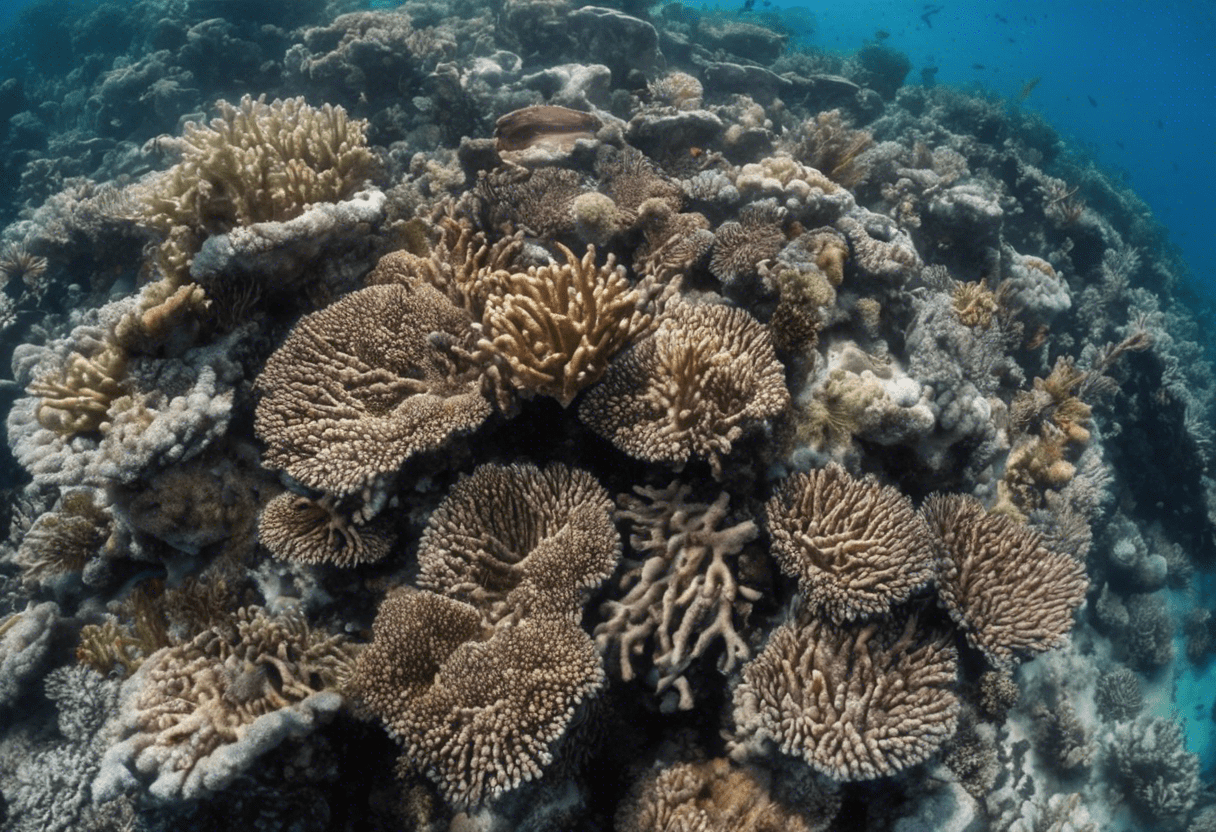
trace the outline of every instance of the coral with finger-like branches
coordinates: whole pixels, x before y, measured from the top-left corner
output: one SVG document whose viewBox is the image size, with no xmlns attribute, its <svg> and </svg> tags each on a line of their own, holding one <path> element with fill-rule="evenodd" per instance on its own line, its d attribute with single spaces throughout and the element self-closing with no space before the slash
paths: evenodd
<svg viewBox="0 0 1216 832">
<path fill-rule="evenodd" d="M 525 272 L 495 272 L 485 277 L 488 287 L 476 355 L 501 382 L 502 386 L 528 396 L 539 394 L 555 397 L 565 408 L 580 391 L 599 380 L 613 355 L 649 330 L 675 284 L 661 285 L 651 279 L 632 284 L 611 255 L 603 266 L 596 266 L 595 248 L 590 245 L 581 260 L 568 249 L 556 243 L 567 262 L 529 269 Z"/>
<path fill-rule="evenodd" d="M 675 480 L 664 489 L 636 486 L 637 496 L 619 495 L 617 517 L 632 522 L 631 546 L 642 559 L 627 561 L 628 569 L 619 581 L 625 596 L 603 604 L 607 620 L 596 627 L 595 638 L 600 650 L 617 652 L 619 672 L 625 681 L 634 678 L 634 661 L 653 640 L 653 663 L 658 675 L 656 692 L 660 694 L 672 687 L 679 694 L 678 709 L 687 710 L 694 706 L 694 693 L 684 673 L 691 663 L 720 641 L 723 649 L 718 665 L 720 672 L 730 673 L 740 661 L 750 657 L 750 649 L 737 630 L 761 592 L 742 583 L 732 563 L 746 544 L 755 539 L 759 531 L 751 519 L 721 528 L 728 515 L 729 495 L 724 492 L 711 504 L 690 500 L 691 486 Z"/>
<path fill-rule="evenodd" d="M 627 453 L 639 459 L 683 465 L 693 457 L 708 458 L 716 476 L 721 474 L 722 459 L 748 428 L 757 427 L 786 409 L 790 400 L 781 363 L 776 358 L 769 331 L 744 310 L 721 305 L 677 303 L 663 317 L 656 331 L 614 360 L 601 384 L 588 393 L 578 411 L 582 421 Z"/>
<path fill-rule="evenodd" d="M 929 530 L 908 499 L 895 488 L 882 485 L 872 477 L 855 479 L 841 466 L 833 462 L 823 469 L 795 474 L 783 482 L 765 506 L 773 551 L 783 571 L 798 578 L 801 597 L 808 609 L 838 623 L 884 614 L 930 582 L 936 561 Z"/>
<path fill-rule="evenodd" d="M 959 703 L 955 693 L 957 656 L 948 634 L 921 634 L 915 616 L 855 626 L 836 626 L 801 611 L 774 631 L 763 651 L 743 668 L 742 681 L 734 691 L 735 748 L 731 757 L 764 756 L 774 745 L 781 753 L 802 758 L 814 769 L 839 781 L 866 780 L 891 775 L 927 759 L 956 731 Z"/>
<path fill-rule="evenodd" d="M 920 508 L 935 538 L 941 561 L 937 584 L 939 598 L 970 644 L 998 667 L 1011 666 L 1019 655 L 1033 655 L 1063 644 L 1073 624 L 1073 613 L 1084 600 L 1088 585 L 1084 565 L 1067 555 L 1048 550 L 1037 533 L 1008 516 L 988 512 L 978 500 L 971 496 L 934 494 Z"/>
</svg>

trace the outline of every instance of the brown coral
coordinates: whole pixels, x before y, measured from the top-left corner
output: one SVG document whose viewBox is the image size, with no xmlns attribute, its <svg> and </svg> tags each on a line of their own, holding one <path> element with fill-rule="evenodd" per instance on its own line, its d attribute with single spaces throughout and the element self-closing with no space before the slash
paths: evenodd
<svg viewBox="0 0 1216 832">
<path fill-rule="evenodd" d="M 753 278 L 758 274 L 759 263 L 776 257 L 786 243 L 783 226 L 786 211 L 770 201 L 750 204 L 740 211 L 739 220 L 723 223 L 715 232 L 715 239 L 709 265 L 710 272 L 728 287 Z"/>
<path fill-rule="evenodd" d="M 620 556 L 621 544 L 611 518 L 612 504 L 609 496 L 590 473 L 558 464 L 541 469 L 529 464 L 500 465 L 486 464 L 458 482 L 429 519 L 418 548 L 419 586 L 476 604 L 490 620 L 499 620 L 525 604 L 533 613 L 539 603 L 552 612 L 577 618 L 581 611 L 581 593 L 597 586 L 611 574 Z"/>
<path fill-rule="evenodd" d="M 821 832 L 830 826 L 840 807 L 840 796 L 831 785 L 813 782 L 810 776 L 790 773 L 796 783 L 774 782 L 774 776 L 759 768 L 734 766 L 724 757 L 698 762 L 682 762 L 653 771 L 639 781 L 618 811 L 616 828 L 622 832 Z"/>
<path fill-rule="evenodd" d="M 799 615 L 774 630 L 764 650 L 743 668 L 741 684 L 735 689 L 736 757 L 764 751 L 771 742 L 783 753 L 804 758 L 815 770 L 839 780 L 862 780 L 888 776 L 928 759 L 955 731 L 959 703 L 952 689 L 956 681 L 957 657 L 948 635 L 924 635 L 917 631 L 915 618 L 871 623 L 858 627 L 837 627 L 817 618 Z"/>
<path fill-rule="evenodd" d="M 372 286 L 352 293 L 328 307 L 303 318 L 267 362 L 255 385 L 263 397 L 257 406 L 255 428 L 267 445 L 264 460 L 268 466 L 282 468 L 307 487 L 341 496 L 366 490 L 397 471 L 409 456 L 440 447 L 453 435 L 474 430 L 491 413 L 491 405 L 479 392 L 477 379 L 458 376 L 436 341 L 463 341 L 469 332 L 470 318 L 434 288 L 424 284 L 412 288 L 401 285 Z"/>
<path fill-rule="evenodd" d="M 390 734 L 405 747 L 405 760 L 433 780 L 447 799 L 460 808 L 478 805 L 541 775 L 553 758 L 552 745 L 562 736 L 574 716 L 577 706 L 603 686 L 603 671 L 591 639 L 567 617 L 534 617 L 483 633 L 479 611 L 459 600 L 407 588 L 388 595 L 373 624 L 373 643 L 360 655 L 348 685 L 349 691 L 384 722 Z"/>
<path fill-rule="evenodd" d="M 930 582 L 933 574 L 934 553 L 929 532 L 907 497 L 870 477 L 855 480 L 839 464 L 831 463 L 824 469 L 794 474 L 783 482 L 765 506 L 773 551 L 784 573 L 798 577 L 801 597 L 808 610 L 839 623 L 884 614 Z"/>
<path fill-rule="evenodd" d="M 378 561 L 387 555 L 396 538 L 382 522 L 360 523 L 341 512 L 328 497 L 316 500 L 289 492 L 272 499 L 263 509 L 258 522 L 258 539 L 275 557 L 298 563 L 310 564 L 329 563 L 339 566 L 349 566 Z"/>
<path fill-rule="evenodd" d="M 566 407 L 581 390 L 599 380 L 615 353 L 650 329 L 664 298 L 674 289 L 649 280 L 633 285 L 611 255 L 603 266 L 595 266 L 595 248 L 590 245 L 581 260 L 558 243 L 567 263 L 530 268 L 527 272 L 498 272 L 487 277 L 488 289 L 476 355 L 505 386 L 527 395 L 550 395 Z"/>
<path fill-rule="evenodd" d="M 942 602 L 971 645 L 985 654 L 995 666 L 1009 666 L 1019 654 L 1032 655 L 1062 644 L 1072 625 L 1073 612 L 1084 600 L 1088 584 L 1083 565 L 1069 557 L 1046 549 L 1037 533 L 1007 516 L 990 513 L 973 496 L 933 494 L 920 509 L 937 539 L 941 560 L 937 591 Z"/>
<path fill-rule="evenodd" d="M 684 711 L 694 706 L 694 696 L 683 671 L 719 640 L 725 644 L 718 669 L 729 674 L 739 661 L 750 657 L 750 649 L 736 629 L 761 593 L 741 583 L 731 562 L 758 533 L 754 522 L 747 520 L 725 528 L 718 528 L 726 518 L 729 495 L 723 492 L 711 505 L 689 500 L 691 487 L 676 480 L 663 490 L 640 486 L 634 489 L 642 499 L 622 494 L 617 519 L 629 519 L 632 525 L 631 546 L 645 560 L 631 561 L 619 584 L 627 591 L 621 599 L 606 602 L 602 610 L 608 617 L 595 631 L 597 647 L 606 652 L 616 647 L 622 679 L 633 679 L 633 659 L 653 637 L 654 665 L 659 672 L 657 694 L 673 686 L 679 694 L 678 707 Z"/>
<path fill-rule="evenodd" d="M 790 404 L 782 366 L 776 359 L 769 332 L 743 309 L 718 305 L 678 303 L 664 315 L 657 330 L 613 361 L 602 383 L 588 393 L 578 411 L 582 421 L 627 453 L 642 460 L 667 462 L 681 467 L 692 457 L 708 457 L 716 476 L 721 474 L 721 460 L 748 427 L 759 425 L 784 410 Z"/>
</svg>

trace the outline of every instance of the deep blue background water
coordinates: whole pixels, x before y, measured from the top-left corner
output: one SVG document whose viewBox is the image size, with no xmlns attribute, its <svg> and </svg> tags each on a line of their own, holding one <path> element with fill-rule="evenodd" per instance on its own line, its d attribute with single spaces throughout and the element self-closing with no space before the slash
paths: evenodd
<svg viewBox="0 0 1216 832">
<path fill-rule="evenodd" d="M 966 89 L 985 88 L 1013 100 L 1031 78 L 1041 79 L 1022 106 L 1041 113 L 1067 140 L 1131 186 L 1153 209 L 1209 297 L 1216 299 L 1216 261 L 1212 254 L 1216 220 L 1216 2 L 1100 0 L 1022 0 L 1018 2 L 923 2 L 911 0 L 805 0 L 796 4 L 787 0 L 754 0 L 755 13 L 776 12 L 807 44 L 844 55 L 872 40 L 879 29 L 888 33 L 885 43 L 908 54 L 914 66 L 906 81 L 919 84 L 921 67 L 938 66 L 936 82 Z M 736 13 L 744 3 L 717 6 Z"/>
</svg>

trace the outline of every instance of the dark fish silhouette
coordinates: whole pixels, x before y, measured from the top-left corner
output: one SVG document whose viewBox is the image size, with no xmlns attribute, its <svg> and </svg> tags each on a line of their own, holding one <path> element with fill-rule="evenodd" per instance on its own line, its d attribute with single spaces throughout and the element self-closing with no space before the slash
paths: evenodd
<svg viewBox="0 0 1216 832">
<path fill-rule="evenodd" d="M 931 17 L 943 10 L 944 6 L 935 6 L 927 3 L 924 7 L 926 10 L 920 17 L 925 23 L 928 28 L 932 28 Z"/>
<path fill-rule="evenodd" d="M 1159 129 L 1163 129 L 1164 125 L 1163 126 L 1163 121 L 1159 119 L 1160 120 L 1157 120 L 1156 124 Z"/>
<path fill-rule="evenodd" d="M 753 10 L 755 4 L 755 0 L 744 0 L 741 12 L 749 12 Z"/>
<path fill-rule="evenodd" d="M 994 14 L 994 17 L 1000 22 L 1004 24 L 1008 24 L 1008 19 L 999 14 Z"/>
<path fill-rule="evenodd" d="M 1086 95 L 1086 97 L 1090 104 L 1094 107 L 1098 107 L 1098 102 L 1091 96 Z"/>
<path fill-rule="evenodd" d="M 976 63 L 972 65 L 972 68 L 976 70 L 982 70 L 986 69 L 985 65 L 977 63 Z"/>
</svg>

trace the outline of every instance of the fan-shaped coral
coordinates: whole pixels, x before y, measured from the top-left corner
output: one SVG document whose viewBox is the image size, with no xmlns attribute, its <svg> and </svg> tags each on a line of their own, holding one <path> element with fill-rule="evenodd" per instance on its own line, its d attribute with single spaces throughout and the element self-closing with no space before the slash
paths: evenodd
<svg viewBox="0 0 1216 832">
<path fill-rule="evenodd" d="M 764 751 L 771 742 L 783 753 L 804 758 L 814 769 L 838 780 L 861 780 L 890 775 L 928 759 L 955 731 L 959 704 L 953 690 L 956 678 L 956 653 L 947 635 L 924 635 L 917 631 L 915 618 L 871 623 L 860 627 L 838 627 L 803 614 L 776 628 L 764 650 L 744 667 L 734 698 L 736 758 Z"/>
<path fill-rule="evenodd" d="M 383 721 L 391 735 L 405 747 L 405 766 L 422 771 L 436 783 L 444 795 L 457 806 L 476 806 L 539 776 L 553 757 L 551 746 L 566 731 L 578 704 L 601 688 L 605 677 L 592 641 L 567 617 L 533 617 L 483 633 L 479 611 L 466 603 L 429 592 L 404 589 L 391 594 L 381 606 L 373 627 L 373 642 L 358 658 L 348 687 L 351 693 Z"/>
<path fill-rule="evenodd" d="M 316 500 L 289 492 L 275 497 L 264 507 L 258 521 L 259 541 L 278 558 L 305 564 L 330 563 L 340 566 L 349 566 L 381 560 L 392 547 L 394 536 L 378 521 L 363 525 L 344 515 L 328 497 Z"/>
<path fill-rule="evenodd" d="M 601 384 L 588 393 L 578 411 L 582 421 L 628 454 L 643 460 L 668 462 L 680 467 L 693 457 L 708 457 L 716 475 L 721 473 L 721 460 L 749 427 L 757 426 L 781 412 L 790 403 L 782 366 L 776 359 L 769 332 L 744 310 L 719 305 L 678 303 L 663 316 L 657 331 L 614 360 Z"/>
<path fill-rule="evenodd" d="M 834 462 L 823 469 L 795 474 L 782 483 L 765 506 L 773 550 L 783 571 L 798 578 L 801 597 L 808 609 L 840 623 L 886 613 L 892 606 L 903 602 L 932 579 L 935 562 L 930 533 L 908 498 L 892 487 L 884 486 L 871 477 L 856 479 Z"/>
<path fill-rule="evenodd" d="M 524 594 L 533 613 L 538 603 L 558 613 L 577 617 L 581 610 L 581 592 L 598 586 L 615 568 L 622 547 L 611 518 L 612 502 L 604 490 L 589 473 L 557 464 L 544 469 L 524 464 L 503 466 L 490 464 L 479 467 L 471 476 L 461 479 L 431 516 L 418 547 L 419 585 L 475 604 L 494 621 L 513 611 Z M 512 594 L 522 583 L 528 587 L 522 594 Z"/>
<path fill-rule="evenodd" d="M 980 650 L 996 665 L 1010 665 L 1018 654 L 1032 655 L 1062 644 L 1072 625 L 1072 613 L 1083 602 L 1088 585 L 1083 565 L 1066 555 L 1045 549 L 1038 534 L 1008 516 L 988 513 L 977 499 L 962 495 L 932 495 L 920 509 L 937 539 L 941 560 L 937 594 L 972 646 Z"/>
<path fill-rule="evenodd" d="M 423 284 L 412 288 L 401 285 L 372 286 L 353 293 L 300 321 L 266 364 L 255 385 L 262 394 L 256 413 L 256 430 L 267 445 L 264 460 L 268 466 L 281 468 L 306 486 L 337 495 L 360 493 L 395 473 L 410 455 L 440 447 L 453 435 L 475 429 L 491 413 L 491 404 L 478 392 L 477 380 L 460 377 L 433 340 L 445 338 L 458 341 L 467 335 L 470 318 L 433 287 Z"/>
</svg>

